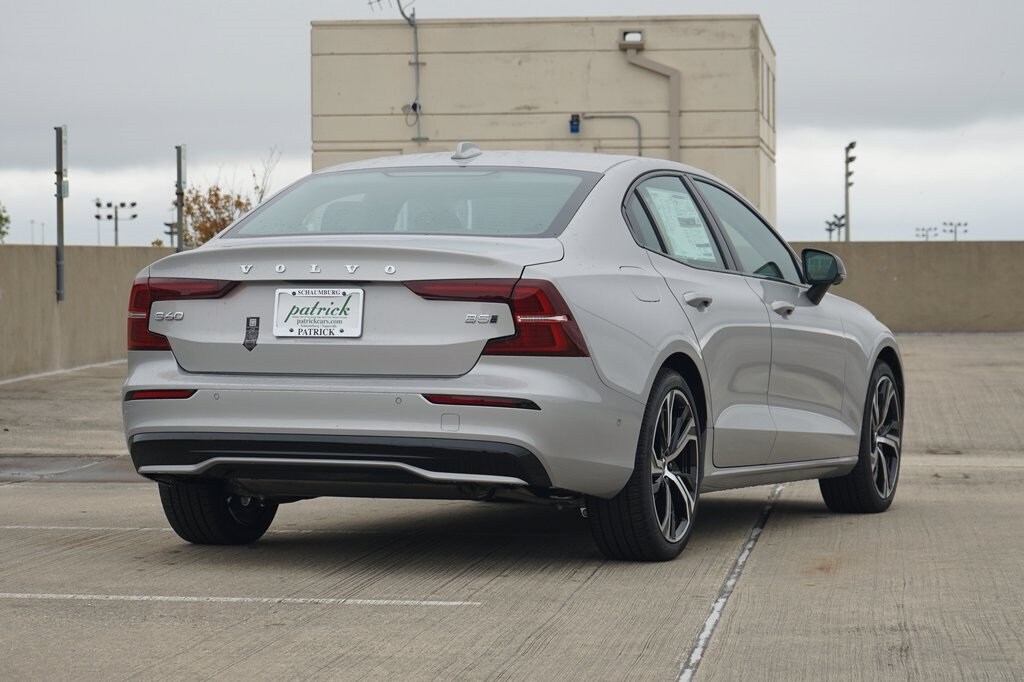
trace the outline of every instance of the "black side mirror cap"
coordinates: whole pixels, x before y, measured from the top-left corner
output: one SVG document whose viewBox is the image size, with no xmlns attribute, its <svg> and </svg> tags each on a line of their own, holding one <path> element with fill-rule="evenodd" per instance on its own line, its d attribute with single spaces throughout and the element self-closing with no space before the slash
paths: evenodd
<svg viewBox="0 0 1024 682">
<path fill-rule="evenodd" d="M 817 249 L 809 248 L 803 250 L 801 254 L 802 268 L 805 281 L 812 286 L 806 292 L 808 298 L 813 304 L 818 304 L 831 286 L 841 284 L 847 276 L 845 265 L 839 257 L 829 252 Z"/>
</svg>

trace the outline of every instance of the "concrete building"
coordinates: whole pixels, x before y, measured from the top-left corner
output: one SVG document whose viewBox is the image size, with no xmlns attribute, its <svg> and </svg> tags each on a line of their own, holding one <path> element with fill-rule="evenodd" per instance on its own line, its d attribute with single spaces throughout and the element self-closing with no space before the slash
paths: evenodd
<svg viewBox="0 0 1024 682">
<path fill-rule="evenodd" d="M 775 53 L 758 16 L 677 16 L 555 19 L 419 20 L 415 30 L 404 21 L 325 21 L 312 24 L 312 148 L 314 169 L 342 162 L 377 156 L 453 149 L 459 140 L 472 140 L 483 148 L 572 150 L 636 154 L 678 159 L 711 171 L 736 187 L 772 221 L 776 212 L 775 147 Z M 572 114 L 581 114 L 578 132 L 570 131 Z M 414 56 L 414 39 L 419 45 L 418 61 Z"/>
</svg>

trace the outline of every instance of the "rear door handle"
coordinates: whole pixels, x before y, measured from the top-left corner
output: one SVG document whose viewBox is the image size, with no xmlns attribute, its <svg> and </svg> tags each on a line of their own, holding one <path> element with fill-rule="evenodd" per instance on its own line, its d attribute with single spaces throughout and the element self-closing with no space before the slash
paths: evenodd
<svg viewBox="0 0 1024 682">
<path fill-rule="evenodd" d="M 795 309 L 794 305 L 785 301 L 775 301 L 770 304 L 772 309 L 781 316 L 785 317 L 793 313 Z"/>
<path fill-rule="evenodd" d="M 712 304 L 713 298 L 709 295 L 693 292 L 687 292 L 683 294 L 683 298 L 686 303 L 700 310 L 704 310 Z"/>
</svg>

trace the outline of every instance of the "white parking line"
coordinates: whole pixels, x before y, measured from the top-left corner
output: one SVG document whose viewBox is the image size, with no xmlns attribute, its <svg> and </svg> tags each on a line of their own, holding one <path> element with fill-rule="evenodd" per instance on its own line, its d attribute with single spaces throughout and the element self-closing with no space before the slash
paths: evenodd
<svg viewBox="0 0 1024 682">
<path fill-rule="evenodd" d="M 0 386 L 25 381 L 74 372 L 87 369 L 97 368 L 111 366 L 126 363 L 126 359 L 119 359 L 110 361 L 95 363 L 74 367 L 55 370 L 16 377 L 0 380 Z"/>
<path fill-rule="evenodd" d="M 482 602 L 396 599 L 317 598 L 271 597 L 228 597 L 198 596 L 81 594 L 32 593 L 0 593 L 0 599 L 7 600 L 92 601 L 133 602 L 211 603 L 290 605 L 336 605 L 381 606 L 451 607 L 481 606 Z"/>
<path fill-rule="evenodd" d="M 678 677 L 679 682 L 691 682 L 728 601 L 742 573 L 744 567 L 771 513 L 775 502 L 786 484 L 778 484 L 773 489 L 764 508 L 752 528 L 748 538 L 720 590 L 719 594 L 686 662 Z"/>
</svg>

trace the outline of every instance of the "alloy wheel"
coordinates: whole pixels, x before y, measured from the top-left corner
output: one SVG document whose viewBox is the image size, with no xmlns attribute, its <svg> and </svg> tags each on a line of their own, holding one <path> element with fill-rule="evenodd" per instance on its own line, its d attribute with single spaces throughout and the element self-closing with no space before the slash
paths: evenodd
<svg viewBox="0 0 1024 682">
<path fill-rule="evenodd" d="M 699 444 L 696 423 L 692 406 L 686 396 L 680 389 L 674 388 L 666 394 L 659 407 L 658 416 L 651 448 L 651 470 L 654 505 L 661 533 L 668 542 L 677 542 L 685 536 L 693 520 L 697 494 Z"/>
<path fill-rule="evenodd" d="M 872 438 L 870 460 L 872 475 L 877 492 L 884 499 L 888 498 L 894 491 L 899 473 L 901 452 L 901 421 L 899 401 L 892 377 L 882 375 L 876 385 L 871 402 L 870 433 Z"/>
</svg>

